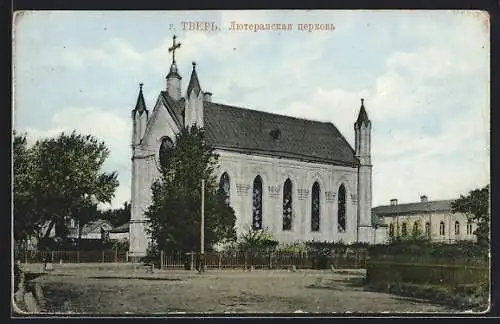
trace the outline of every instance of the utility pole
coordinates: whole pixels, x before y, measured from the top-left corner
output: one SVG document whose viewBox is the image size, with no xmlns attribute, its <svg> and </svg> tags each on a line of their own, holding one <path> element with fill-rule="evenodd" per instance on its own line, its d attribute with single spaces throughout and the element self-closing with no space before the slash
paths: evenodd
<svg viewBox="0 0 500 324">
<path fill-rule="evenodd" d="M 203 178 L 201 181 L 201 229 L 200 238 L 201 236 L 200 245 L 200 271 L 203 272 L 205 271 L 205 267 L 204 248 L 204 199 L 205 185 L 205 181 Z"/>
</svg>

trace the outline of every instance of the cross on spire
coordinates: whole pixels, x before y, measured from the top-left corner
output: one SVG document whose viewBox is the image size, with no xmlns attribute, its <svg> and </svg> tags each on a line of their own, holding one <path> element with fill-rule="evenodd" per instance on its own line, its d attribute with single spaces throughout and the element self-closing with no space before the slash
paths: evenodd
<svg viewBox="0 0 500 324">
<path fill-rule="evenodd" d="M 173 39 L 173 41 L 172 46 L 167 50 L 170 52 L 172 52 L 173 56 L 173 64 L 175 64 L 176 63 L 175 58 L 175 50 L 181 47 L 181 43 L 176 43 L 176 37 L 174 34 Z"/>
</svg>

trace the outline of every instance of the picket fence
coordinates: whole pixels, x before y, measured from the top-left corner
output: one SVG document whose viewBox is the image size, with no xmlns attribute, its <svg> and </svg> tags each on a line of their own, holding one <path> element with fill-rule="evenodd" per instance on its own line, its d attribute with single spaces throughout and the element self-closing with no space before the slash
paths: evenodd
<svg viewBox="0 0 500 324">
<path fill-rule="evenodd" d="M 353 269 L 365 268 L 367 259 L 366 252 L 358 252 L 352 253 L 333 253 L 328 256 L 323 256 L 315 253 L 299 252 L 212 252 L 204 253 L 205 265 L 205 269 L 247 269 L 251 267 L 255 269 L 278 269 L 289 268 L 294 266 L 298 269 L 326 269 L 332 266 L 339 269 L 344 269 L 348 268 Z M 163 269 L 194 269 L 198 266 L 200 259 L 200 254 L 195 252 L 187 253 L 168 253 L 162 252 L 160 258 L 160 267 Z"/>
<path fill-rule="evenodd" d="M 288 268 L 294 266 L 298 269 L 326 269 L 332 266 L 339 269 L 346 268 L 365 268 L 367 260 L 367 251 L 352 251 L 348 253 L 337 253 L 333 252 L 326 257 L 316 253 L 298 252 L 205 252 L 205 269 L 246 269 L 250 267 L 257 269 L 273 269 Z M 23 263 L 41 263 L 45 262 L 56 263 L 124 263 L 129 261 L 127 251 L 105 250 L 82 251 L 21 251 L 16 253 L 15 259 Z M 169 253 L 162 252 L 158 258 L 147 258 L 149 263 L 155 263 L 160 269 L 195 269 L 199 262 L 199 252 L 183 253 L 179 252 Z"/>
<path fill-rule="evenodd" d="M 18 252 L 15 258 L 21 262 L 26 264 L 31 263 L 42 263 L 46 262 L 53 263 L 124 263 L 128 261 L 128 252 L 115 250 L 94 250 L 88 251 L 83 250 L 79 251 L 26 251 Z"/>
</svg>

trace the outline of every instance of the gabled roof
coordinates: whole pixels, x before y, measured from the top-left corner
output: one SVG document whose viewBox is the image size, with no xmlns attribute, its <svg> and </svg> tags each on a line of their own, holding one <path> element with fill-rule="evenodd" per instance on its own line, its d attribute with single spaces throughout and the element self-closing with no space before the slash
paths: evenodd
<svg viewBox="0 0 500 324">
<path fill-rule="evenodd" d="M 96 231 L 100 231 L 100 228 L 104 226 L 111 227 L 112 227 L 110 223 L 106 220 L 104 220 L 100 219 L 89 223 L 83 226 L 82 231 L 82 235 L 84 235 L 92 232 L 98 230 Z"/>
<path fill-rule="evenodd" d="M 129 232 L 129 222 L 127 222 L 110 230 L 109 229 L 109 233 L 124 233 Z"/>
<path fill-rule="evenodd" d="M 166 104 L 167 109 L 174 120 L 174 121 L 179 128 L 182 128 L 184 123 L 184 115 L 185 103 L 185 99 L 183 98 L 177 101 L 173 99 L 173 98 L 169 96 L 167 91 L 161 91 L 161 96 L 165 102 Z"/>
<path fill-rule="evenodd" d="M 359 163 L 351 146 L 332 123 L 307 120 L 259 111 L 204 101 L 204 125 L 207 142 L 217 148 L 231 150 L 246 153 L 262 154 L 309 161 L 338 164 L 356 167 Z"/>
<path fill-rule="evenodd" d="M 431 212 L 451 212 L 451 203 L 455 200 L 437 200 L 435 201 L 421 202 L 411 203 L 392 205 L 388 205 L 380 206 L 372 208 L 372 213 L 378 216 L 401 216 L 409 214 Z"/>
</svg>

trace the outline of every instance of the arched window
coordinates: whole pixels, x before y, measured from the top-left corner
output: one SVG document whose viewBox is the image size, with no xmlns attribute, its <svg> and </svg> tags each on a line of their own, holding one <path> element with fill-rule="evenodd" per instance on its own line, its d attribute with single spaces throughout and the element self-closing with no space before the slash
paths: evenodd
<svg viewBox="0 0 500 324">
<path fill-rule="evenodd" d="M 226 204 L 228 207 L 230 204 L 230 181 L 229 176 L 226 171 L 221 175 L 219 186 L 219 191 L 222 196 L 223 197 Z"/>
<path fill-rule="evenodd" d="M 390 237 L 394 237 L 394 224 L 391 223 L 389 226 L 389 235 Z"/>
<path fill-rule="evenodd" d="M 284 184 L 283 189 L 283 222 L 282 229 L 285 230 L 291 230 L 292 228 L 292 214 L 293 210 L 292 199 L 292 184 L 290 180 L 291 179 L 287 179 Z"/>
<path fill-rule="evenodd" d="M 457 221 L 455 223 L 455 235 L 460 235 L 460 223 L 461 222 Z"/>
<path fill-rule="evenodd" d="M 342 183 L 339 188 L 338 197 L 338 220 L 337 218 L 338 226 L 338 231 L 341 232 L 345 232 L 346 228 L 346 192 L 345 187 Z"/>
<path fill-rule="evenodd" d="M 472 235 L 473 233 L 472 227 L 472 223 L 470 222 L 468 222 L 466 227 L 467 229 L 467 235 Z"/>
<path fill-rule="evenodd" d="M 431 223 L 427 222 L 425 224 L 425 236 L 428 237 L 430 236 L 430 224 Z"/>
<path fill-rule="evenodd" d="M 164 137 L 161 143 L 159 152 L 160 164 L 162 168 L 165 168 L 171 156 L 171 152 L 173 147 L 173 141 L 168 137 Z"/>
<path fill-rule="evenodd" d="M 445 225 L 443 221 L 441 221 L 440 224 L 440 235 L 444 236 L 445 234 Z"/>
<path fill-rule="evenodd" d="M 415 221 L 413 225 L 413 229 L 412 232 L 414 236 L 417 236 L 419 232 L 419 225 L 417 221 Z"/>
<path fill-rule="evenodd" d="M 402 236 L 405 237 L 407 236 L 407 225 L 408 224 L 404 223 L 402 225 Z"/>
<path fill-rule="evenodd" d="M 263 186 L 262 182 L 262 178 L 258 175 L 254 180 L 253 184 L 252 207 L 252 228 L 256 230 L 257 229 L 262 229 L 262 205 L 263 207 L 262 199 L 263 195 L 262 190 Z"/>
<path fill-rule="evenodd" d="M 311 231 L 319 231 L 320 229 L 320 187 L 318 183 L 319 182 L 315 182 L 312 187 L 311 202 Z"/>
</svg>

